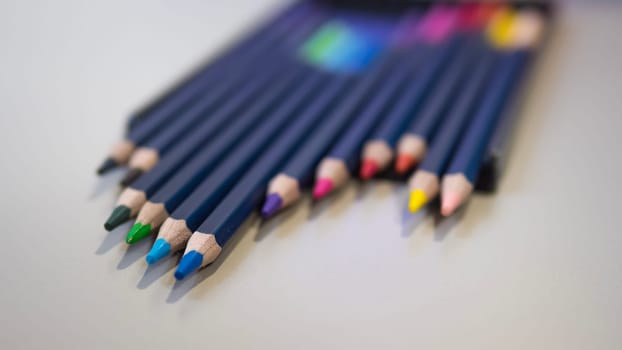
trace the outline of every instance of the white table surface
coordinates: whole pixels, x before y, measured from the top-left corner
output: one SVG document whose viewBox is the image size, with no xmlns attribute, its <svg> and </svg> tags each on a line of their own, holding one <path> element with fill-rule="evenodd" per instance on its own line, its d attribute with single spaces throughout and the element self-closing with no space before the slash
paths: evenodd
<svg viewBox="0 0 622 350">
<path fill-rule="evenodd" d="M 622 238 L 619 176 L 621 171 L 622 89 L 622 3 L 574 4 L 563 7 L 554 39 L 538 66 L 507 171 L 497 195 L 475 197 L 461 217 L 437 224 L 431 216 L 406 221 L 402 217 L 406 188 L 379 181 L 364 188 L 352 186 L 332 200 L 311 210 L 308 198 L 294 210 L 264 225 L 252 219 L 227 248 L 224 260 L 177 285 L 172 275 L 174 258 L 149 270 L 143 258 L 152 243 L 148 240 L 129 248 L 122 242 L 129 224 L 107 234 L 101 226 L 114 204 L 118 172 L 100 182 L 93 172 L 110 145 L 119 137 L 128 113 L 280 1 L 276 0 L 182 1 L 0 1 L 0 82 L 1 226 L 0 349 L 179 349 L 193 347 L 209 349 L 619 349 L 622 341 Z"/>
</svg>

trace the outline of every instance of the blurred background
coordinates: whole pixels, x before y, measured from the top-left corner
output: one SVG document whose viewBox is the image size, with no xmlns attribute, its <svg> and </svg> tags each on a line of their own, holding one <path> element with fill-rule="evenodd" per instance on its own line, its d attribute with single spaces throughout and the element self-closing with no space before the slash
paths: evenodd
<svg viewBox="0 0 622 350">
<path fill-rule="evenodd" d="M 439 228 L 431 218 L 414 228 L 401 226 L 399 215 L 407 188 L 379 181 L 363 190 L 354 183 L 325 207 L 311 208 L 309 197 L 292 213 L 265 225 L 252 218 L 222 262 L 183 284 L 175 284 L 170 272 L 173 262 L 149 270 L 142 260 L 150 242 L 127 248 L 122 241 L 128 225 L 108 234 L 101 225 L 116 199 L 114 189 L 120 172 L 98 180 L 93 172 L 110 145 L 120 137 L 128 115 L 196 65 L 287 2 L 281 0 L 177 1 L 0 1 L 0 130 L 2 240 L 0 246 L 3 285 L 0 289 L 0 347 L 7 349 L 162 348 L 199 346 L 235 349 L 354 348 L 508 349 L 617 349 L 622 341 L 618 326 L 622 321 L 620 258 L 620 158 L 622 55 L 622 1 L 561 1 L 553 35 L 534 70 L 510 163 L 498 194 L 474 198 L 464 216 Z M 377 241 L 377 232 L 387 233 L 386 240 Z"/>
</svg>

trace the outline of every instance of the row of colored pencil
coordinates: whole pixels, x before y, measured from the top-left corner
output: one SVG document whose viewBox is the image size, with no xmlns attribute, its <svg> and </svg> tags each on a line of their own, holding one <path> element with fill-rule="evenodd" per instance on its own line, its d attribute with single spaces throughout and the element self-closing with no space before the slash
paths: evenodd
<svg viewBox="0 0 622 350">
<path fill-rule="evenodd" d="M 317 201 L 339 188 L 357 173 L 363 181 L 388 172 L 403 176 L 411 174 L 409 208 L 414 213 L 440 193 L 442 215 L 451 215 L 472 194 L 483 168 L 505 140 L 511 119 L 508 111 L 526 69 L 541 40 L 548 16 L 539 6 L 515 6 L 493 3 L 410 5 L 407 11 L 374 13 L 343 7 L 328 6 L 318 1 L 304 1 L 291 6 L 224 53 L 197 70 L 130 118 L 125 136 L 98 170 L 100 174 L 123 164 L 130 168 L 121 182 L 125 187 L 104 228 L 111 230 L 133 217 L 137 220 L 125 238 L 130 245 L 158 231 L 158 236 L 146 259 L 149 265 L 186 248 L 175 275 L 178 280 L 215 260 L 226 243 L 257 206 L 266 219 L 300 199 L 301 192 L 315 180 L 312 195 Z"/>
</svg>

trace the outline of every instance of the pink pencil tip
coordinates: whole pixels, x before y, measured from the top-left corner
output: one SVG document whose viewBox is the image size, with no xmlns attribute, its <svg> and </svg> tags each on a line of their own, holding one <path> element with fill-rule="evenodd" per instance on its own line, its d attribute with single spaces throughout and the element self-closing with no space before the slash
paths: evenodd
<svg viewBox="0 0 622 350">
<path fill-rule="evenodd" d="M 331 192 L 333 188 L 333 181 L 329 179 L 323 178 L 319 178 L 321 179 L 318 179 L 315 185 L 313 192 L 313 197 L 315 200 L 319 200 L 323 198 Z"/>
<path fill-rule="evenodd" d="M 441 212 L 442 216 L 449 216 L 453 214 L 457 208 L 461 205 L 462 201 L 462 197 L 456 193 L 450 192 L 442 195 Z"/>
</svg>

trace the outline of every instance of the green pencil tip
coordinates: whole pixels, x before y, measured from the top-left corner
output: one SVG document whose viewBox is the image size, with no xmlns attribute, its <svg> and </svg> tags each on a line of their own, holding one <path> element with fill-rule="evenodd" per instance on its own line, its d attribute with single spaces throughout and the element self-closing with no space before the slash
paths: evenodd
<svg viewBox="0 0 622 350">
<path fill-rule="evenodd" d="M 130 218 L 131 210 L 127 206 L 121 205 L 114 209 L 107 221 L 105 222 L 104 226 L 106 230 L 110 231 L 117 227 Z"/>
<path fill-rule="evenodd" d="M 150 224 L 143 225 L 142 223 L 136 222 L 126 236 L 126 243 L 131 244 L 135 243 L 143 239 L 151 234 L 152 228 Z"/>
</svg>

